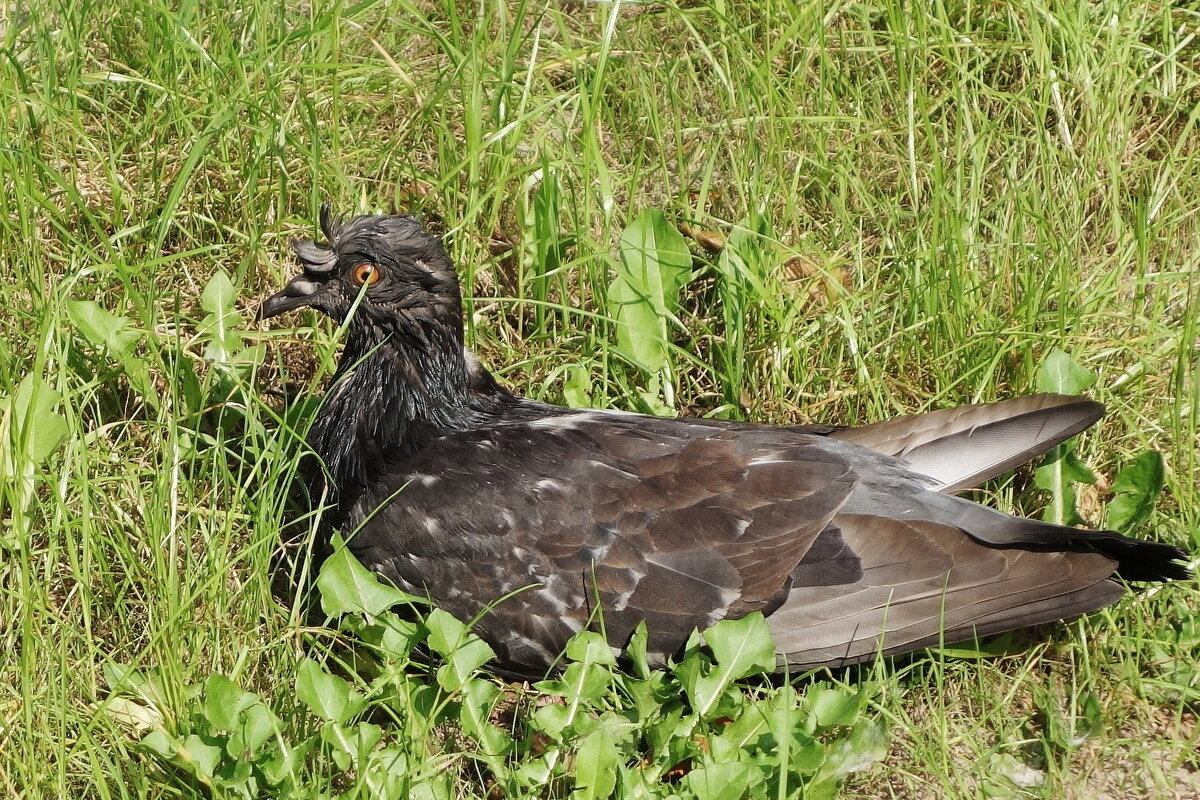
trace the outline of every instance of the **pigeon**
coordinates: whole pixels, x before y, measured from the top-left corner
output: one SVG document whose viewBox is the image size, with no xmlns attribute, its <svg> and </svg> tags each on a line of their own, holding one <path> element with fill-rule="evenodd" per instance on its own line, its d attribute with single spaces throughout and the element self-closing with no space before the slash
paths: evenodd
<svg viewBox="0 0 1200 800">
<path fill-rule="evenodd" d="M 570 637 L 586 629 L 600 631 L 617 654 L 644 621 L 650 665 L 668 665 L 698 629 L 759 612 L 776 642 L 777 670 L 831 668 L 1073 617 L 1110 605 L 1125 594 L 1125 583 L 1187 578 L 1183 549 L 1102 530 L 1083 530 L 1010 515 L 955 495 L 1053 448 L 1097 421 L 1105 409 L 1091 399 L 1045 394 L 902 417 L 859 427 L 824 425 L 782 426 L 561 407 L 522 398 L 501 385 L 464 346 L 460 284 L 439 239 L 410 216 L 376 215 L 337 220 L 325 205 L 319 220 L 326 241 L 292 242 L 302 272 L 260 305 L 260 320 L 308 306 L 347 327 L 340 363 L 307 435 L 313 458 L 300 480 L 304 501 L 321 511 L 318 539 L 327 542 L 337 532 L 360 563 L 405 592 L 427 598 L 474 628 L 494 652 L 496 673 L 538 679 L 554 669 Z"/>
</svg>

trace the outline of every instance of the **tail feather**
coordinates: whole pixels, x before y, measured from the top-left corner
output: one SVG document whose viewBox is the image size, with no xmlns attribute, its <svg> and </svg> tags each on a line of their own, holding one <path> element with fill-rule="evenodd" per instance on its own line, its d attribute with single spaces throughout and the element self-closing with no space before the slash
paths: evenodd
<svg viewBox="0 0 1200 800">
<path fill-rule="evenodd" d="M 944 523 L 959 525 L 965 533 L 980 542 L 991 546 L 1039 551 L 1090 552 L 1100 553 L 1115 562 L 1115 573 L 1124 580 L 1138 582 L 1188 579 L 1191 575 L 1186 565 L 1188 554 L 1179 547 L 1165 543 L 1128 537 L 1111 530 L 1086 530 L 1027 518 L 1015 517 L 961 498 L 930 495 L 931 502 L 915 512 L 915 516 L 928 516 Z"/>
</svg>

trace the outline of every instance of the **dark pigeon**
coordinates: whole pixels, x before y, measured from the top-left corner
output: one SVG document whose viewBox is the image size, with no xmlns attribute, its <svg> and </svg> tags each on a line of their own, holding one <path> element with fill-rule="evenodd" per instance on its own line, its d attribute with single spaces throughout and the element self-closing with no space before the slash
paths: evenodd
<svg viewBox="0 0 1200 800">
<path fill-rule="evenodd" d="M 313 508 L 327 503 L 321 538 L 338 530 L 360 562 L 403 590 L 430 598 L 463 621 L 479 618 L 475 629 L 497 652 L 497 671 L 516 676 L 544 676 L 573 633 L 601 625 L 614 649 L 622 647 L 639 622 L 647 622 L 651 660 L 661 664 L 680 650 L 693 630 L 758 611 L 769 621 L 781 668 L 831 667 L 1080 615 L 1115 602 L 1125 591 L 1117 580 L 1154 581 L 1185 578 L 1184 552 L 1174 546 L 1010 516 L 953 495 L 1044 452 L 1100 419 L 1103 406 L 1082 398 L 1040 395 L 907 417 L 858 428 L 815 426 L 781 427 L 555 407 L 507 392 L 464 348 L 460 290 L 454 268 L 436 238 L 407 216 L 360 216 L 341 224 L 324 208 L 320 220 L 327 243 L 294 243 L 303 272 L 261 305 L 261 318 L 310 306 L 343 323 L 352 314 L 340 366 L 308 437 L 319 463 L 307 470 L 303 489 Z"/>
</svg>

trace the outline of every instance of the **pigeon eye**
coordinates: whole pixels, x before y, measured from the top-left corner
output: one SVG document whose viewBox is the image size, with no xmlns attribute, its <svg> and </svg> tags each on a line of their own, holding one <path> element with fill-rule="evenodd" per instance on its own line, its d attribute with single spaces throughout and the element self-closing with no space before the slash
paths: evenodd
<svg viewBox="0 0 1200 800">
<path fill-rule="evenodd" d="M 375 284 L 381 276 L 381 272 L 377 266 L 372 263 L 366 262 L 355 266 L 350 274 L 354 282 L 359 285 L 368 285 Z"/>
</svg>

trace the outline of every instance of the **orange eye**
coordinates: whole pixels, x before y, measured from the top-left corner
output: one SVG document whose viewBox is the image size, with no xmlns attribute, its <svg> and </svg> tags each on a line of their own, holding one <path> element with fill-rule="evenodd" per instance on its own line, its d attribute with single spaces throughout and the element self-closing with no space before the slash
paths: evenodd
<svg viewBox="0 0 1200 800">
<path fill-rule="evenodd" d="M 365 262 L 356 266 L 353 270 L 351 274 L 352 279 L 359 285 L 368 285 L 376 283 L 380 277 L 380 270 L 374 263 Z"/>
</svg>

